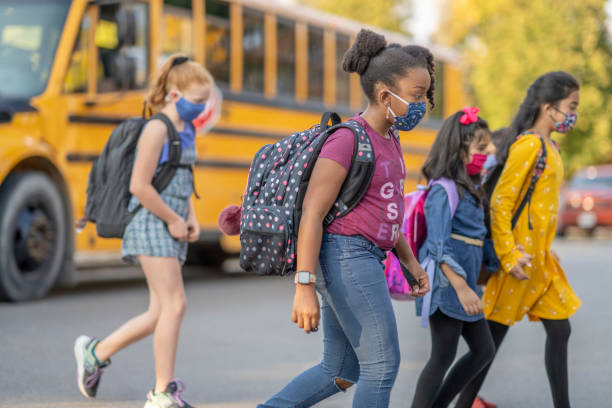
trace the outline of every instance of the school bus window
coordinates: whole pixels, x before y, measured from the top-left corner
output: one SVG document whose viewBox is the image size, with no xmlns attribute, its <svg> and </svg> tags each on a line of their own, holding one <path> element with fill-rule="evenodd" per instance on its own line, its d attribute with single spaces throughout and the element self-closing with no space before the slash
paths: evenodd
<svg viewBox="0 0 612 408">
<path fill-rule="evenodd" d="M 164 0 L 164 4 L 167 5 L 174 6 L 182 8 L 191 10 L 192 4 L 192 0 Z"/>
<path fill-rule="evenodd" d="M 192 55 L 193 43 L 193 27 L 191 15 L 190 4 L 181 7 L 175 6 L 165 6 L 162 28 L 162 51 L 157 65 L 161 65 L 167 58 L 176 53 L 183 53 L 187 55 Z M 168 3 L 179 3 L 177 2 L 167 2 Z"/>
<path fill-rule="evenodd" d="M 350 100 L 350 76 L 342 68 L 342 61 L 344 54 L 350 47 L 350 36 L 338 33 L 336 35 L 336 73 L 337 71 L 336 80 L 336 105 L 349 106 Z"/>
<path fill-rule="evenodd" d="M 229 84 L 230 48 L 230 17 L 229 4 L 225 2 L 216 0 L 206 0 L 205 8 L 206 12 L 206 61 L 207 67 L 217 83 L 226 86 Z"/>
<path fill-rule="evenodd" d="M 315 26 L 308 26 L 308 96 L 311 101 L 322 101 L 323 97 L 324 56 L 323 29 Z"/>
<path fill-rule="evenodd" d="M 66 93 L 79 93 L 87 91 L 88 55 L 89 50 L 88 35 L 91 22 L 89 16 L 85 16 L 82 20 L 78 36 L 73 49 L 69 65 L 63 85 L 63 91 Z"/>
<path fill-rule="evenodd" d="M 99 7 L 99 20 L 96 27 L 95 36 L 95 42 L 99 52 L 98 83 L 98 93 L 110 92 L 146 88 L 148 73 L 148 10 L 146 4 L 133 2 L 135 3 L 104 4 Z"/>
<path fill-rule="evenodd" d="M 243 8 L 243 51 L 244 55 L 243 60 L 244 65 L 243 74 L 243 89 L 246 91 L 262 93 L 264 85 L 264 13 L 255 9 Z"/>
<path fill-rule="evenodd" d="M 277 56 L 278 60 L 277 71 L 277 83 L 278 95 L 282 97 L 287 97 L 294 98 L 295 94 L 295 62 L 296 58 L 295 53 L 295 22 L 285 18 L 277 17 Z"/>
<path fill-rule="evenodd" d="M 49 0 L 45 1 L 1 0 L 0 5 L 0 83 L 2 83 L 2 97 L 6 99 L 27 99 L 38 94 L 44 90 L 48 79 L 50 70 L 68 9 L 69 4 L 64 1 Z"/>
<path fill-rule="evenodd" d="M 430 117 L 436 119 L 442 119 L 444 110 L 444 83 L 443 79 L 444 67 L 444 63 L 439 60 L 435 60 L 435 82 L 434 97 L 435 105 L 434 109 L 430 113 Z"/>
</svg>

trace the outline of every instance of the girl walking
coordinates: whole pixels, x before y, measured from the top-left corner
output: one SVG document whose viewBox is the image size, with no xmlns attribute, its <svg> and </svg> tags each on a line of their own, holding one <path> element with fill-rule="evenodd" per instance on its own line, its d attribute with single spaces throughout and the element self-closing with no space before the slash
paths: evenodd
<svg viewBox="0 0 612 408">
<path fill-rule="evenodd" d="M 567 72 L 550 72 L 540 77 L 530 86 L 510 129 L 510 134 L 498 154 L 498 161 L 501 165 L 497 183 L 493 173 L 487 184 L 492 184 L 491 213 L 492 239 L 502 268 L 489 279 L 483 298 L 484 310 L 497 350 L 510 326 L 528 316 L 531 321 L 542 321 L 546 334 L 545 363 L 555 408 L 566 408 L 570 406 L 568 388 L 567 349 L 570 332 L 569 319 L 582 304 L 570 286 L 556 253 L 550 248 L 556 232 L 557 212 L 563 177 L 562 159 L 557 144 L 550 138 L 553 131 L 564 133 L 572 129 L 576 121 L 580 95 L 578 81 Z M 530 184 L 533 172 L 545 148 L 547 157 L 545 167 L 538 180 L 530 200 L 513 228 L 512 219 Z M 488 371 L 488 367 L 466 387 L 460 398 L 462 405 L 474 400 Z M 485 406 L 479 398 L 473 406 Z"/>
<path fill-rule="evenodd" d="M 128 208 L 137 211 L 125 231 L 122 244 L 122 256 L 125 261 L 139 264 L 143 269 L 149 290 L 149 309 L 130 320 L 102 340 L 82 335 L 76 340 L 74 348 L 77 365 L 77 384 L 82 394 L 89 398 L 95 397 L 103 370 L 110 364 L 110 357 L 131 344 L 154 333 L 154 352 L 156 373 L 155 388 L 148 393 L 145 408 L 167 408 L 190 407 L 180 396 L 183 386 L 182 382 L 174 377 L 175 358 L 181 324 L 186 305 L 186 301 L 181 269 L 186 257 L 188 242 L 196 241 L 199 236 L 199 228 L 191 198 L 193 191 L 192 167 L 196 158 L 194 119 L 202 112 L 213 85 L 213 79 L 204 67 L 182 55 L 175 55 L 164 64 L 146 99 L 146 105 L 168 117 L 178 131 L 182 147 L 180 166 L 166 188 L 159 194 L 152 184 L 152 179 L 162 164 L 169 160 L 169 145 L 166 125 L 160 119 L 153 119 L 147 123 L 139 139 L 130 185 L 131 197 Z"/>
<path fill-rule="evenodd" d="M 425 203 L 425 214 L 427 229 L 427 238 L 418 255 L 424 265 L 430 263 L 429 268 L 433 271 L 432 290 L 424 299 L 416 299 L 417 314 L 428 320 L 431 332 L 431 355 L 419 378 L 412 404 L 413 408 L 447 407 L 467 383 L 484 368 L 494 355 L 493 341 L 484 318 L 480 288 L 476 283 L 482 268 L 497 269 L 497 260 L 491 246 L 485 246 L 486 229 L 484 215 L 483 195 L 480 188 L 481 172 L 492 143 L 487 123 L 477 115 L 479 109 L 467 107 L 444 121 L 422 170 L 431 187 Z M 460 336 L 464 338 L 470 350 L 447 372 L 454 360 Z M 444 181 L 450 186 L 448 191 L 439 182 Z"/>
<path fill-rule="evenodd" d="M 341 129 L 332 134 L 323 146 L 313 171 L 303 203 L 301 221 L 299 225 L 297 255 L 298 276 L 305 275 L 308 279 L 300 279 L 296 285 L 292 321 L 307 332 L 317 331 L 321 318 L 324 338 L 324 350 L 322 362 L 299 375 L 277 394 L 259 407 L 266 408 L 309 407 L 357 383 L 352 407 L 387 407 L 400 362 L 397 328 L 382 265 L 386 250 L 396 248 L 401 259 L 420 282 L 413 295 L 421 296 L 428 291 L 427 275 L 418 264 L 399 228 L 403 215 L 403 185 L 405 170 L 400 143 L 394 135 L 392 127 L 407 131 L 411 130 L 425 114 L 427 99 L 433 106 L 433 56 L 427 49 L 416 46 L 387 45 L 384 36 L 362 29 L 351 49 L 344 56 L 343 67 L 346 72 L 358 72 L 363 90 L 369 101 L 366 111 L 354 117 L 364 128 L 372 142 L 376 163 L 373 179 L 363 199 L 349 214 L 336 220 L 323 232 L 323 220 L 335 201 L 350 167 L 355 143 L 352 131 Z M 315 290 L 321 295 L 321 309 Z"/>
</svg>

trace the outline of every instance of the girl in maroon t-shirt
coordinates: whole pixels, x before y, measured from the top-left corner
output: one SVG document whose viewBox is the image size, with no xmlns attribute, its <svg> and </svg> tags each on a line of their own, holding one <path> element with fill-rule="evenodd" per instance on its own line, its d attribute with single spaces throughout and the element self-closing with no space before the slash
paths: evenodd
<svg viewBox="0 0 612 408">
<path fill-rule="evenodd" d="M 315 165 L 303 203 L 303 211 L 298 233 L 296 290 L 291 320 L 308 333 L 317 330 L 321 317 L 324 339 L 323 362 L 301 374 L 276 395 L 258 407 L 308 407 L 357 383 L 352 407 L 388 407 L 391 388 L 397 375 L 400 359 L 396 322 L 383 270 L 384 251 L 394 248 L 419 283 L 414 289 L 413 296 L 423 296 L 429 289 L 428 278 L 411 251 L 399 227 L 403 218 L 403 185 L 405 170 L 400 143 L 394 138 L 391 127 L 406 131 L 413 129 L 426 113 L 427 99 L 433 107 L 434 71 L 433 56 L 425 47 L 413 46 L 387 45 L 384 37 L 368 30 L 362 30 L 343 60 L 343 70 L 358 73 L 363 90 L 369 101 L 367 109 L 355 118 L 366 130 L 372 142 L 376 163 L 373 181 L 363 199 L 351 213 L 335 221 L 327 230 L 323 231 L 323 220 L 333 204 L 347 175 L 353 153 L 353 132 L 336 131 L 326 142 Z M 320 308 L 315 289 L 321 294 L 322 303 Z"/>
</svg>

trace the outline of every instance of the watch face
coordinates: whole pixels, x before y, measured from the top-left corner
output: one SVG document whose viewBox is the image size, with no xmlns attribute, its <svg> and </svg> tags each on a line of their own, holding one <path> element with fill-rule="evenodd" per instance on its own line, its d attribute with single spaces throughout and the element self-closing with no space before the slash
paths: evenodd
<svg viewBox="0 0 612 408">
<path fill-rule="evenodd" d="M 310 282 L 310 273 L 308 272 L 298 272 L 298 283 L 303 284 L 309 284 Z"/>
</svg>

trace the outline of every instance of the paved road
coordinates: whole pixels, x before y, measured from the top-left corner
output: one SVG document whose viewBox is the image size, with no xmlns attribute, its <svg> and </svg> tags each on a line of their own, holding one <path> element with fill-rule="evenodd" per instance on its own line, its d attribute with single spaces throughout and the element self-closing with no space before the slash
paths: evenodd
<svg viewBox="0 0 612 408">
<path fill-rule="evenodd" d="M 200 407 L 253 407 L 279 389 L 297 373 L 317 363 L 321 350 L 321 334 L 306 335 L 293 327 L 289 320 L 293 285 L 288 279 L 209 274 L 187 279 L 188 305 L 178 355 L 177 374 L 187 382 L 186 399 Z M 136 281 L 87 284 L 68 291 L 56 292 L 46 299 L 26 304 L 0 304 L 0 407 L 104 407 L 142 407 L 147 389 L 153 384 L 152 340 L 148 339 L 115 356 L 101 383 L 98 401 L 91 402 L 83 400 L 75 387 L 72 348 L 74 338 L 83 333 L 102 336 L 146 306 L 146 293 L 143 281 Z M 573 407 L 612 407 L 612 301 L 612 241 L 562 241 L 556 245 L 570 280 L 585 304 L 572 320 L 573 332 L 570 344 L 570 391 Z M 523 321 L 510 331 L 483 390 L 483 394 L 498 402 L 500 407 L 552 407 L 543 363 L 544 333 L 541 325 Z M 429 333 L 418 325 L 413 304 L 395 302 L 402 350 L 402 364 L 392 396 L 391 407 L 409 407 L 417 377 L 429 354 Z M 350 407 L 352 395 L 351 391 L 321 403 L 321 407 Z"/>
</svg>

